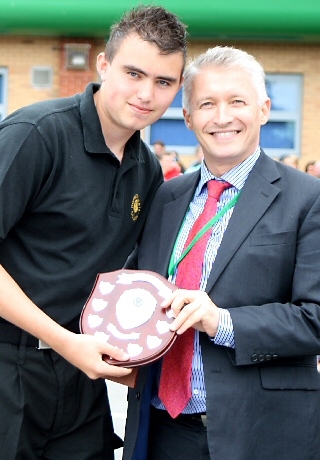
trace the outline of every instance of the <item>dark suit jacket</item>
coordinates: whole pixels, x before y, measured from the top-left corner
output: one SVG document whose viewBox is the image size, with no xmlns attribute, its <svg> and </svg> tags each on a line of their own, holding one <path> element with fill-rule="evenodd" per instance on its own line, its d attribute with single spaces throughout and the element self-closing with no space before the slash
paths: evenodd
<svg viewBox="0 0 320 460">
<path fill-rule="evenodd" d="M 215 304 L 230 311 L 234 327 L 235 350 L 215 345 L 204 333 L 200 333 L 207 397 L 208 441 L 212 460 L 320 460 L 320 377 L 316 368 L 316 356 L 320 351 L 320 180 L 274 161 L 262 153 L 247 180 L 223 238 L 207 284 L 206 291 Z M 160 187 L 152 204 L 139 250 L 130 268 L 151 270 L 166 276 L 169 260 L 176 236 L 199 180 L 199 171 L 167 182 Z M 137 388 L 129 391 L 129 405 L 125 442 L 124 459 L 144 459 L 141 442 L 147 423 L 150 389 L 148 381 L 152 367 L 146 366 L 140 369 Z M 138 427 L 142 433 L 137 442 Z M 136 445 L 136 457 L 131 456 Z"/>
</svg>

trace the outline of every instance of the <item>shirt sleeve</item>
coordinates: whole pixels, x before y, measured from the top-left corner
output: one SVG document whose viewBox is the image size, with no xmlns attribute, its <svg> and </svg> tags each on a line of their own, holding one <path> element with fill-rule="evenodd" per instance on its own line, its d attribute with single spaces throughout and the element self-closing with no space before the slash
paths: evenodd
<svg viewBox="0 0 320 460">
<path fill-rule="evenodd" d="M 231 348 L 235 348 L 234 334 L 233 325 L 230 313 L 228 310 L 219 308 L 219 321 L 218 330 L 216 336 L 212 339 L 215 344 Z"/>
</svg>

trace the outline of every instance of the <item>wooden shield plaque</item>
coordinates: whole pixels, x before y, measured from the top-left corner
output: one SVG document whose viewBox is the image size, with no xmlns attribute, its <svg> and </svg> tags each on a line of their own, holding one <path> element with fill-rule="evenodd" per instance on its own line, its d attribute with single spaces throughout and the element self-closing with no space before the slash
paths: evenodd
<svg viewBox="0 0 320 460">
<path fill-rule="evenodd" d="M 130 361 L 121 362 L 106 356 L 105 361 L 113 365 L 131 368 L 152 362 L 162 357 L 171 346 L 176 338 L 176 334 L 168 329 L 173 320 L 171 309 L 165 309 L 160 306 L 163 300 L 171 294 L 177 287 L 160 275 L 154 272 L 141 270 L 137 271 L 124 269 L 112 272 L 98 274 L 93 289 L 83 309 L 80 319 L 80 332 L 90 334 L 124 350 L 130 355 Z"/>
</svg>

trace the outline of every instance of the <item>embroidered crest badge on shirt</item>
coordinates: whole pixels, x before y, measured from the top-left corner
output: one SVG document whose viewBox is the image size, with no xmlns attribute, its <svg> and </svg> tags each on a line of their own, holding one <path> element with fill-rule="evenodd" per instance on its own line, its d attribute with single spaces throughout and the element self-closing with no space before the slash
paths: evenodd
<svg viewBox="0 0 320 460">
<path fill-rule="evenodd" d="M 138 218 L 141 208 L 141 202 L 138 194 L 135 194 L 132 201 L 131 206 L 131 216 L 133 221 L 136 221 Z"/>
</svg>

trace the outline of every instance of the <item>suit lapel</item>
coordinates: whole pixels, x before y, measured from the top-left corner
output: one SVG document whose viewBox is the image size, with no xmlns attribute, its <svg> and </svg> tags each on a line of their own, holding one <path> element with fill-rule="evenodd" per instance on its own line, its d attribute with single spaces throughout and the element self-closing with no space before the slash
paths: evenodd
<svg viewBox="0 0 320 460">
<path fill-rule="evenodd" d="M 268 209 L 280 191 L 278 187 L 271 183 L 275 181 L 280 177 L 279 173 L 274 161 L 262 152 L 260 157 L 250 174 L 244 186 L 239 200 L 235 207 L 228 226 L 226 230 L 207 283 L 206 291 L 209 292 L 240 246 L 260 219 Z"/>
<path fill-rule="evenodd" d="M 273 159 L 261 152 L 260 157 L 251 172 L 242 190 L 241 196 L 235 207 L 224 236 L 207 283 L 206 291 L 209 292 L 235 253 L 277 196 L 281 189 L 272 183 L 279 179 L 280 175 Z M 172 189 L 172 200 L 164 206 L 159 239 L 159 250 L 160 258 L 157 271 L 166 277 L 172 251 L 182 223 L 199 181 L 200 173 L 195 173 L 184 176 L 182 181 Z"/>
</svg>

